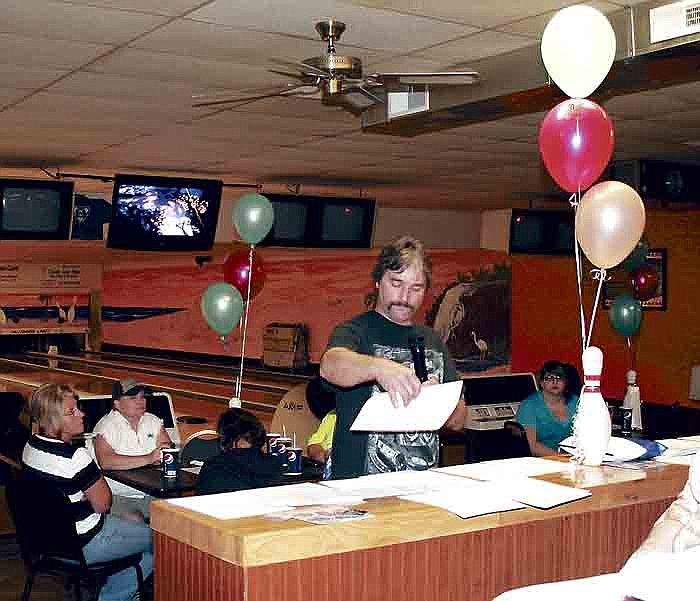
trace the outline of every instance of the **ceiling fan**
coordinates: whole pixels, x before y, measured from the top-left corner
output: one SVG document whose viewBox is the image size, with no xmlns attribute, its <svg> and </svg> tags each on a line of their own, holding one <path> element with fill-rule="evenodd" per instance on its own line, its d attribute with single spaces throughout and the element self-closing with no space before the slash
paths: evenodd
<svg viewBox="0 0 700 601">
<path fill-rule="evenodd" d="M 327 52 L 323 55 L 298 61 L 270 59 L 278 68 L 269 71 L 296 80 L 283 86 L 261 89 L 226 93 L 222 95 L 203 95 L 194 97 L 193 107 L 210 107 L 230 104 L 245 103 L 272 97 L 285 97 L 289 96 L 319 98 L 325 104 L 340 106 L 356 114 L 375 104 L 386 102 L 386 91 L 401 91 L 415 85 L 467 85 L 479 82 L 480 74 L 475 71 L 415 72 L 375 73 L 364 75 L 360 58 L 338 54 L 335 47 L 346 28 L 345 24 L 337 20 L 329 19 L 317 23 L 315 28 L 322 40 L 328 43 Z"/>
</svg>

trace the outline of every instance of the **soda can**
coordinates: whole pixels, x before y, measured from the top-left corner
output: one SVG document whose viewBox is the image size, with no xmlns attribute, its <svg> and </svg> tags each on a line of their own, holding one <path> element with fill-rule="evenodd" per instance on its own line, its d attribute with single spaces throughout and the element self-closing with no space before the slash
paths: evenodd
<svg viewBox="0 0 700 601">
<path fill-rule="evenodd" d="M 161 458 L 162 476 L 168 478 L 175 478 L 177 475 L 179 460 L 180 449 L 176 448 L 169 448 L 165 449 L 161 449 Z"/>
<path fill-rule="evenodd" d="M 302 448 L 291 447 L 287 449 L 287 462 L 288 464 L 287 469 L 285 472 L 286 475 L 302 475 Z"/>
</svg>

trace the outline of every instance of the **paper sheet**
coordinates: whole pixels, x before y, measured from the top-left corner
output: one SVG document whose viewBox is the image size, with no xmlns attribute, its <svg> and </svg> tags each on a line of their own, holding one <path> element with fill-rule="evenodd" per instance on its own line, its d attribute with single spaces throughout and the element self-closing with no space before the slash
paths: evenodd
<svg viewBox="0 0 700 601">
<path fill-rule="evenodd" d="M 520 457 L 498 460 L 486 461 L 481 463 L 467 464 L 438 468 L 434 470 L 442 473 L 488 481 L 518 477 L 544 475 L 544 474 L 565 472 L 568 468 L 568 464 L 536 457 Z"/>
<path fill-rule="evenodd" d="M 388 393 L 381 393 L 371 396 L 366 402 L 351 427 L 352 431 L 398 432 L 415 431 L 435 431 L 441 428 L 455 409 L 459 400 L 462 388 L 462 381 L 458 381 L 422 387 L 419 395 L 406 406 L 394 407 Z"/>
<path fill-rule="evenodd" d="M 591 496 L 592 493 L 588 490 L 570 487 L 539 480 L 524 477 L 510 479 L 506 481 L 500 480 L 491 483 L 505 495 L 527 505 L 542 509 L 549 509 L 556 506 Z"/>
<path fill-rule="evenodd" d="M 464 484 L 461 494 L 455 494 L 456 491 L 445 490 L 437 492 L 409 495 L 405 495 L 400 498 L 416 502 L 440 507 L 463 518 L 475 517 L 481 515 L 524 508 L 524 505 L 514 500 L 493 484 L 469 480 L 465 478 L 460 478 Z"/>
<path fill-rule="evenodd" d="M 366 499 L 417 494 L 424 494 L 462 487 L 474 482 L 466 479 L 453 477 L 432 470 L 426 471 L 410 471 L 405 471 L 371 475 L 350 479 L 324 481 L 323 485 L 333 489 L 340 494 L 355 496 L 360 496 Z"/>
<path fill-rule="evenodd" d="M 226 493 L 181 498 L 168 500 L 169 503 L 186 508 L 220 519 L 234 519 L 268 514 L 292 509 L 293 507 L 328 504 L 340 504 L 349 505 L 360 503 L 364 500 L 360 497 L 339 493 L 332 489 L 312 483 L 303 483 L 293 485 L 262 488 Z"/>
</svg>

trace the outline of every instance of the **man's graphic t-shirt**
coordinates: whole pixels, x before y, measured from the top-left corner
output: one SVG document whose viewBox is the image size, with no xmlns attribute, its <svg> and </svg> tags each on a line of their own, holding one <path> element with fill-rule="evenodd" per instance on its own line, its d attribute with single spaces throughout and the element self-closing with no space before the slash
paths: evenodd
<svg viewBox="0 0 700 601">
<path fill-rule="evenodd" d="M 336 401 L 337 422 L 332 454 L 332 477 L 336 479 L 392 471 L 429 469 L 437 464 L 439 444 L 437 432 L 351 432 L 350 427 L 366 400 L 381 388 L 375 383 L 368 383 L 349 388 L 336 388 Z M 421 325 L 404 326 L 396 324 L 375 311 L 368 311 L 336 327 L 328 343 L 328 348 L 343 347 L 364 354 L 386 358 L 413 368 L 409 343 L 412 338 L 421 337 L 425 340 L 425 353 L 428 376 L 442 383 L 456 380 L 457 376 L 454 364 L 445 345 L 433 330 Z"/>
</svg>

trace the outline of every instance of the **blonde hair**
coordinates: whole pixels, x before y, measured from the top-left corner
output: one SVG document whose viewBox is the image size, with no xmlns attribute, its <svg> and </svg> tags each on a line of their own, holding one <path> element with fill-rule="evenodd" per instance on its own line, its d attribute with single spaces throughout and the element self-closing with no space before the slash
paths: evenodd
<svg viewBox="0 0 700 601">
<path fill-rule="evenodd" d="M 48 383 L 43 385 L 36 389 L 30 398 L 29 403 L 29 409 L 32 419 L 37 425 L 40 434 L 49 435 L 60 438 L 62 434 L 64 407 L 63 399 L 66 394 L 75 395 L 74 389 L 68 385 Z"/>
</svg>

